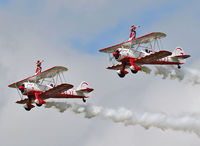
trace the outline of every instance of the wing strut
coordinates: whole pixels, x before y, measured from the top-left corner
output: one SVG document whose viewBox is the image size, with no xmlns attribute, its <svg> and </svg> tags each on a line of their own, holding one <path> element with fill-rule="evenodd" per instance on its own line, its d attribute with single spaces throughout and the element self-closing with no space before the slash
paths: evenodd
<svg viewBox="0 0 200 146">
<path fill-rule="evenodd" d="M 23 97 L 22 99 L 23 95 L 19 92 L 17 85 L 15 84 L 17 91 L 22 101 Z"/>
</svg>

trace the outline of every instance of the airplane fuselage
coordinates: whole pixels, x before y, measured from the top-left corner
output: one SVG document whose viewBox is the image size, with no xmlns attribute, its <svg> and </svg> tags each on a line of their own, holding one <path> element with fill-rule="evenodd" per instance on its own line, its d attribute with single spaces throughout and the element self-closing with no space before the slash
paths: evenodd
<svg viewBox="0 0 200 146">
<path fill-rule="evenodd" d="M 116 55 L 115 56 L 113 52 L 113 54 L 116 60 L 116 61 L 121 62 L 129 62 L 130 58 L 136 60 L 139 58 L 147 56 L 152 54 L 156 52 L 150 51 L 134 51 L 130 49 L 120 48 L 119 48 L 114 52 L 118 51 L 118 54 Z M 167 64 L 165 65 L 170 64 L 183 64 L 184 62 L 184 60 L 176 58 L 171 55 L 172 56 L 169 56 L 153 61 L 146 63 L 146 62 L 138 64 L 138 65 L 147 64 Z"/>
<path fill-rule="evenodd" d="M 35 97 L 35 93 L 40 94 L 48 90 L 53 88 L 55 86 L 51 85 L 43 85 L 35 83 L 30 82 L 26 82 L 22 84 L 19 88 L 19 89 L 23 95 Z M 86 98 L 87 98 L 84 94 L 83 92 L 80 92 L 76 90 L 73 89 L 69 89 L 57 95 L 56 98 L 59 98 L 59 96 L 62 97 L 68 95 L 71 97 L 71 95 L 73 96 L 77 96 L 77 98 L 81 96 L 85 97 Z"/>
</svg>

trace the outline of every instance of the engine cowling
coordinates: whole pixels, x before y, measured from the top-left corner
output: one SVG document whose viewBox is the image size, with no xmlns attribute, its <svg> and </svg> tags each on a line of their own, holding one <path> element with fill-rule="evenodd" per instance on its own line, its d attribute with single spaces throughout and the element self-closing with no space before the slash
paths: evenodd
<svg viewBox="0 0 200 146">
<path fill-rule="evenodd" d="M 35 91 L 40 91 L 40 90 L 37 85 L 38 84 L 26 82 L 24 83 L 20 86 L 18 88 L 21 92 L 23 94 L 27 94 L 28 92 Z"/>
<path fill-rule="evenodd" d="M 113 56 L 116 58 L 114 59 L 118 59 L 120 55 L 120 51 L 119 50 L 115 50 L 117 51 L 113 52 Z"/>
<path fill-rule="evenodd" d="M 22 94 L 25 92 L 25 85 L 23 83 L 18 89 L 20 90 Z"/>
</svg>

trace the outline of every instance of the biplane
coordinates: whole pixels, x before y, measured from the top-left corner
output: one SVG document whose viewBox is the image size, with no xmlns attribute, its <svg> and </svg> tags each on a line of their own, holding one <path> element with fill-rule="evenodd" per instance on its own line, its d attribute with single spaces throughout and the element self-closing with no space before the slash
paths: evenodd
<svg viewBox="0 0 200 146">
<path fill-rule="evenodd" d="M 46 103 L 45 100 L 51 98 L 57 99 L 64 98 L 81 98 L 85 103 L 88 96 L 85 95 L 93 91 L 93 89 L 88 87 L 88 83 L 84 82 L 83 82 L 79 85 L 77 89 L 73 89 L 73 85 L 65 83 L 62 83 L 66 81 L 65 80 L 63 73 L 64 72 L 68 70 L 66 67 L 60 66 L 56 66 L 51 68 L 32 76 L 22 80 L 9 85 L 8 86 L 8 87 L 15 88 L 17 89 L 19 94 L 20 94 L 21 100 L 20 100 L 15 103 L 21 104 L 25 104 L 24 107 L 27 111 L 29 111 L 34 107 L 33 103 L 36 103 L 37 106 L 41 106 Z M 25 95 L 25 99 L 24 97 L 23 95 Z"/>
<path fill-rule="evenodd" d="M 161 32 L 152 32 L 152 33 L 133 39 L 130 40 L 119 44 L 102 49 L 98 50 L 104 53 L 108 53 L 111 61 L 114 57 L 116 61 L 120 62 L 120 64 L 115 65 L 114 62 L 112 66 L 107 67 L 107 69 L 113 70 L 117 70 L 117 74 L 122 78 L 129 72 L 125 69 L 129 68 L 133 74 L 137 73 L 137 72 L 146 68 L 144 65 L 146 64 L 159 65 L 177 65 L 179 69 L 181 68 L 180 64 L 181 65 L 185 63 L 185 59 L 189 57 L 190 57 L 190 55 L 186 55 L 181 47 L 178 47 L 172 52 L 165 50 L 160 50 L 160 39 L 166 37 L 166 34 Z M 109 55 L 112 54 L 113 56 Z"/>
</svg>

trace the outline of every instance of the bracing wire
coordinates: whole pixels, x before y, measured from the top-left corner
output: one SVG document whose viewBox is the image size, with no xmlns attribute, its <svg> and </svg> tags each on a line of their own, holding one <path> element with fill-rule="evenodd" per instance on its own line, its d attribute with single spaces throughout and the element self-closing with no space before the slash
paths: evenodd
<svg viewBox="0 0 200 146">
<path fill-rule="evenodd" d="M 61 73 L 58 73 L 60 80 L 61 84 L 63 82 L 61 77 L 60 74 Z"/>
<path fill-rule="evenodd" d="M 63 72 L 61 73 L 64 81 L 66 84 L 66 80 L 64 75 Z"/>
<path fill-rule="evenodd" d="M 17 90 L 17 91 L 22 101 L 23 98 L 21 97 L 23 97 L 20 93 L 18 89 Z"/>
</svg>

